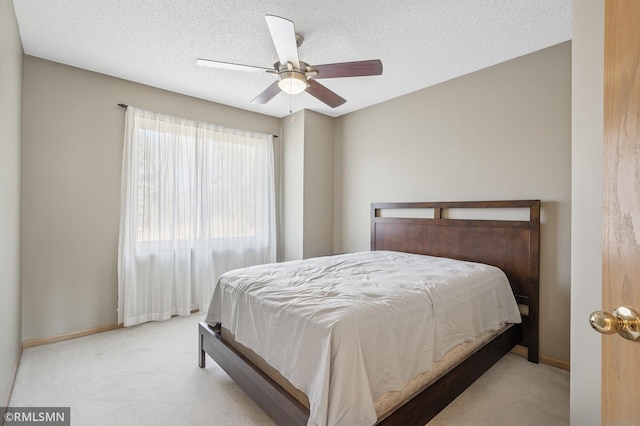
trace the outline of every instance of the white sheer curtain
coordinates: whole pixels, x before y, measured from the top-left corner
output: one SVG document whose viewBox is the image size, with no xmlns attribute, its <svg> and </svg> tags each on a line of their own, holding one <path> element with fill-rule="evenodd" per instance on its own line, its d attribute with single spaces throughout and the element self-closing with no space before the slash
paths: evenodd
<svg viewBox="0 0 640 426">
<path fill-rule="evenodd" d="M 126 112 L 122 181 L 122 193 L 118 267 L 118 322 L 128 326 L 148 321 L 168 319 L 173 315 L 188 315 L 195 309 L 207 310 L 215 283 L 222 273 L 240 267 L 276 261 L 274 158 L 272 136 L 226 128 L 216 125 L 187 120 L 142 110 L 129 106 Z"/>
</svg>

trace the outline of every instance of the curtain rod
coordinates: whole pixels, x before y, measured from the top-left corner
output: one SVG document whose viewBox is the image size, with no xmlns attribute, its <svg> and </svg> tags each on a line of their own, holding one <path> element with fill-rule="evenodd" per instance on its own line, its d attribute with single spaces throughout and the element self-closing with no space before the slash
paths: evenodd
<svg viewBox="0 0 640 426">
<path fill-rule="evenodd" d="M 122 103 L 118 103 L 117 106 L 121 107 L 121 108 L 125 109 L 129 106 L 126 104 Z M 272 135 L 272 137 L 277 138 L 278 138 L 278 135 Z"/>
<path fill-rule="evenodd" d="M 130 105 L 124 104 L 118 104 L 119 107 L 124 109 L 128 109 L 126 108 Z M 277 139 L 278 135 L 270 135 L 272 136 Z"/>
</svg>

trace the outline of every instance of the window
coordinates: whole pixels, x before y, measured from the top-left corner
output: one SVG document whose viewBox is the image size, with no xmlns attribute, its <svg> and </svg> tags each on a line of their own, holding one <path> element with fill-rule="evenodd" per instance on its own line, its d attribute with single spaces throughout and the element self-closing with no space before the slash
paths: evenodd
<svg viewBox="0 0 640 426">
<path fill-rule="evenodd" d="M 123 162 L 121 222 L 119 260 L 119 322 L 129 325 L 155 319 L 165 319 L 173 315 L 185 315 L 194 309 L 202 309 L 207 306 L 217 278 L 228 269 L 275 261 L 275 209 L 273 147 L 272 136 L 226 128 L 217 125 L 187 120 L 128 107 L 126 116 L 125 149 Z"/>
</svg>

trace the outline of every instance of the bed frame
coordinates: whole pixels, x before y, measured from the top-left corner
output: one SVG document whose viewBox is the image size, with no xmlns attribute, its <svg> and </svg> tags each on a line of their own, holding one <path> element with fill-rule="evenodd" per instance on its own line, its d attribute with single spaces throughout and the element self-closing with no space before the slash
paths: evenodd
<svg viewBox="0 0 640 426">
<path fill-rule="evenodd" d="M 446 257 L 489 264 L 500 267 L 507 275 L 523 316 L 523 324 L 510 327 L 470 355 L 451 370 L 385 418 L 377 420 L 379 425 L 424 425 L 517 344 L 528 347 L 528 361 L 538 363 L 538 353 L 540 200 L 518 200 L 512 201 L 389 203 L 371 204 L 371 250 L 389 250 Z M 204 368 L 207 353 L 278 425 L 306 425 L 309 413 L 305 407 L 224 340 L 219 332 L 202 321 L 199 325 L 199 367 Z M 529 220 L 497 220 L 453 219 L 451 209 L 529 209 Z M 393 213 L 396 209 L 409 210 L 422 209 L 433 213 L 430 218 L 387 217 L 386 211 Z"/>
</svg>

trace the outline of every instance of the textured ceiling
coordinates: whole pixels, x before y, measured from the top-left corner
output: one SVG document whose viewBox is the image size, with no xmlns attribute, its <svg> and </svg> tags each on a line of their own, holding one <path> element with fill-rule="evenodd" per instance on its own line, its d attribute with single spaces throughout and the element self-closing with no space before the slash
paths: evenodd
<svg viewBox="0 0 640 426">
<path fill-rule="evenodd" d="M 25 54 L 277 117 L 305 108 L 335 117 L 493 65 L 571 39 L 572 0 L 316 0 L 312 1 L 266 0 L 13 0 Z M 264 14 L 273 14 L 293 20 L 296 29 L 305 39 L 299 50 L 300 59 L 312 65 L 380 58 L 384 68 L 382 76 L 330 79 L 320 81 L 348 101 L 342 106 L 332 109 L 306 93 L 292 96 L 281 93 L 266 105 L 254 105 L 249 102 L 275 79 L 273 75 L 203 68 L 196 65 L 195 60 L 199 57 L 221 61 L 268 67 L 278 60 L 264 18 Z"/>
</svg>

